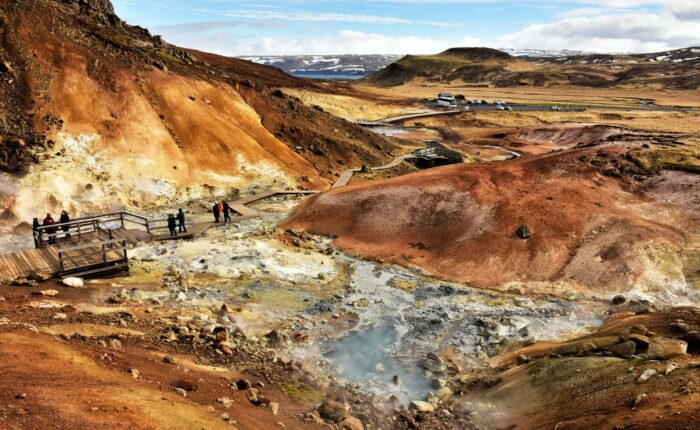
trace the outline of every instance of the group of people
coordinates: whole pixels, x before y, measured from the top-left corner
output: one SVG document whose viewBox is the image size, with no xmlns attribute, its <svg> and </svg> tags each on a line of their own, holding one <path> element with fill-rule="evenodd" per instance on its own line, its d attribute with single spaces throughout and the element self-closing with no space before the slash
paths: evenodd
<svg viewBox="0 0 700 430">
<path fill-rule="evenodd" d="M 227 201 L 219 200 L 214 203 L 214 204 L 212 209 L 216 223 L 220 222 L 223 215 L 223 222 L 227 222 L 231 221 L 230 213 L 231 209 Z"/>
<path fill-rule="evenodd" d="M 42 230 L 48 235 L 48 245 L 56 245 L 59 228 L 63 231 L 66 240 L 70 241 L 70 217 L 65 210 L 61 212 L 58 224 L 49 212 L 41 223 L 38 218 L 34 218 L 32 226 L 34 231 L 38 231 L 40 227 L 47 227 Z M 176 214 L 169 214 L 167 220 L 168 228 L 171 236 L 176 236 L 180 233 L 187 233 L 185 213 L 181 207 Z M 227 201 L 219 200 L 214 203 L 212 210 L 216 223 L 220 223 L 223 217 L 223 222 L 227 222 L 231 221 L 230 211 L 232 210 Z"/>
<path fill-rule="evenodd" d="M 169 231 L 171 236 L 176 236 L 180 233 L 187 233 L 186 223 L 186 219 L 185 214 L 181 207 L 176 215 L 169 214 L 167 219 Z"/>
<path fill-rule="evenodd" d="M 38 218 L 33 219 L 32 227 L 34 231 L 38 231 L 40 227 L 48 227 L 42 230 L 48 235 L 48 245 L 57 245 L 57 237 L 59 229 L 63 231 L 65 240 L 69 242 L 71 238 L 70 229 L 70 225 L 67 224 L 72 220 L 65 210 L 61 212 L 58 224 L 49 212 L 40 224 Z"/>
</svg>

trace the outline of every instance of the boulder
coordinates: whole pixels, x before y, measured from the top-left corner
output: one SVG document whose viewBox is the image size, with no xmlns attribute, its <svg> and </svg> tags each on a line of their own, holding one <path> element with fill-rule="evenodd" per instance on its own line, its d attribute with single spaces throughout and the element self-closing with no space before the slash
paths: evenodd
<svg viewBox="0 0 700 430">
<path fill-rule="evenodd" d="M 617 306 L 618 305 L 624 304 L 626 301 L 626 300 L 625 296 L 621 295 L 615 295 L 612 300 L 612 304 Z"/>
<path fill-rule="evenodd" d="M 688 343 L 684 341 L 664 338 L 652 338 L 650 341 L 647 353 L 650 359 L 656 359 L 665 360 L 686 354 L 687 352 Z"/>
<path fill-rule="evenodd" d="M 247 379 L 242 379 L 236 382 L 237 389 L 238 388 L 240 390 L 246 390 L 251 388 L 252 387 L 252 383 Z"/>
<path fill-rule="evenodd" d="M 435 410 L 435 406 L 431 403 L 424 401 L 419 401 L 418 400 L 410 402 L 409 406 L 409 410 L 412 410 L 420 412 L 432 412 Z"/>
<path fill-rule="evenodd" d="M 80 288 L 84 286 L 84 283 L 82 279 L 73 277 L 69 277 L 62 280 L 63 285 L 68 287 L 75 288 Z"/>
<path fill-rule="evenodd" d="M 520 226 L 519 226 L 516 232 L 516 234 L 522 239 L 526 239 L 524 240 L 531 238 L 532 234 L 532 232 L 528 224 L 524 224 Z"/>
<path fill-rule="evenodd" d="M 335 423 L 339 423 L 349 416 L 347 410 L 343 404 L 333 400 L 327 400 L 317 409 L 321 418 L 331 421 Z"/>
<path fill-rule="evenodd" d="M 628 359 L 634 355 L 636 351 L 636 343 L 630 340 L 613 346 L 610 349 L 612 353 L 619 357 Z"/>
<path fill-rule="evenodd" d="M 364 430 L 364 427 L 361 421 L 357 418 L 352 416 L 348 416 L 339 423 L 341 430 Z"/>
<path fill-rule="evenodd" d="M 188 379 L 181 379 L 174 382 L 173 382 L 172 386 L 175 388 L 179 388 L 188 392 L 193 392 L 197 390 L 198 389 L 198 385 L 193 381 Z"/>
</svg>

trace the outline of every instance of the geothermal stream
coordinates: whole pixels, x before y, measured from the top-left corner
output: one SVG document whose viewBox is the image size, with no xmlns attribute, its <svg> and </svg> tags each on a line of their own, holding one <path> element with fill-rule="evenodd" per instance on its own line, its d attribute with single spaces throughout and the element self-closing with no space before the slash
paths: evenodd
<svg viewBox="0 0 700 430">
<path fill-rule="evenodd" d="M 279 242 L 274 236 L 275 225 L 287 215 L 297 201 L 281 200 L 256 206 L 264 214 L 262 218 L 212 230 L 194 241 L 145 244 L 131 252 L 133 277 L 126 282 L 137 284 L 173 270 L 189 274 L 190 282 L 167 292 L 141 293 L 143 299 L 148 294 L 161 301 L 170 300 L 184 320 L 188 315 L 206 323 L 208 317 L 197 309 L 221 306 L 222 302 L 242 309 L 234 321 L 247 335 L 260 337 L 275 328 L 286 328 L 314 339 L 312 345 L 297 345 L 287 353 L 334 378 L 356 385 L 362 390 L 386 399 L 393 395 L 403 403 L 424 398 L 431 390 L 431 380 L 440 376 L 440 369 L 425 369 L 424 359 L 429 352 L 440 353 L 450 349 L 452 361 L 459 363 L 463 370 L 487 365 L 487 359 L 512 342 L 561 339 L 589 331 L 601 323 L 606 306 L 603 302 L 529 297 L 476 289 L 434 279 L 397 266 L 364 261 L 338 252 L 328 252 L 329 240 L 315 237 L 312 249 L 296 248 Z M 351 314 L 354 323 L 338 328 L 331 327 Z"/>
</svg>

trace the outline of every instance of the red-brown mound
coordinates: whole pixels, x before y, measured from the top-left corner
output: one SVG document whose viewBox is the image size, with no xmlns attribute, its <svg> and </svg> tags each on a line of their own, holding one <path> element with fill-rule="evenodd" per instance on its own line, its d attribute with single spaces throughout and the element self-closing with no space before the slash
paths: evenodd
<svg viewBox="0 0 700 430">
<path fill-rule="evenodd" d="M 318 195 L 304 203 L 281 227 L 292 230 L 302 230 L 336 237 L 335 245 L 352 253 L 419 267 L 446 278 L 470 282 L 478 286 L 496 286 L 506 281 L 570 279 L 590 287 L 625 288 L 631 286 L 647 265 L 642 247 L 656 241 L 682 243 L 679 215 L 671 211 L 657 212 L 658 204 L 646 200 L 621 181 L 606 176 L 586 162 L 593 154 L 606 159 L 620 156 L 612 146 L 605 150 L 590 149 L 523 159 L 508 163 L 493 165 L 455 165 L 421 172 L 391 179 L 337 189 Z M 521 224 L 528 224 L 534 234 L 527 240 L 519 238 L 516 231 Z"/>
</svg>

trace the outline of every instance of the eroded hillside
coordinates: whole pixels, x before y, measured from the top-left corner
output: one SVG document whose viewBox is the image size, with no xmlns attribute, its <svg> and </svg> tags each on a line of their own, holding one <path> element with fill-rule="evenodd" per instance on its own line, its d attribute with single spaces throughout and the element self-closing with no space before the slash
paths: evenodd
<svg viewBox="0 0 700 430">
<path fill-rule="evenodd" d="M 13 175 L 5 178 L 3 205 L 7 215 L 27 218 L 30 214 L 63 208 L 82 213 L 118 206 L 133 207 L 166 195 L 170 201 L 204 197 L 267 184 L 279 187 L 325 188 L 346 162 L 374 163 L 388 159 L 396 144 L 275 91 L 265 83 L 290 85 L 297 81 L 273 68 L 206 55 L 205 62 L 138 27 L 129 26 L 118 19 L 108 1 L 71 2 L 46 0 L 23 2 L 1 1 L 0 71 L 0 136 L 1 140 L 0 168 Z"/>
</svg>

